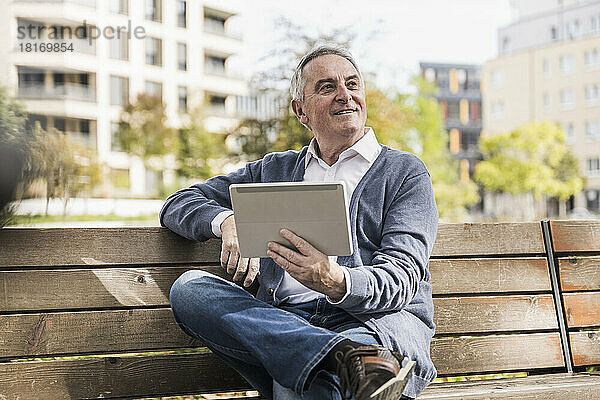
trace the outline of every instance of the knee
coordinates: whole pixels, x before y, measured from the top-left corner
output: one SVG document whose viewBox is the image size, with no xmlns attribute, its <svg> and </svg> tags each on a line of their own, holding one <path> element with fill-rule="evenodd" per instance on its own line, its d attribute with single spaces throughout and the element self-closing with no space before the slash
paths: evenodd
<svg viewBox="0 0 600 400">
<path fill-rule="evenodd" d="M 171 287 L 169 296 L 171 307 L 174 311 L 179 310 L 186 304 L 188 304 L 195 294 L 202 293 L 200 286 L 214 275 L 201 270 L 191 270 L 187 271 L 177 278 Z"/>
</svg>

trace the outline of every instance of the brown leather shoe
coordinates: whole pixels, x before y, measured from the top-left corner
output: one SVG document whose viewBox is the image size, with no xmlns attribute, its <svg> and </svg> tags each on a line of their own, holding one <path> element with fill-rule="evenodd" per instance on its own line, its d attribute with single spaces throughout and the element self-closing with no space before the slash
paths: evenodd
<svg viewBox="0 0 600 400">
<path fill-rule="evenodd" d="M 340 380 L 342 399 L 351 399 L 353 395 L 355 400 L 397 400 L 401 398 L 402 392 L 410 377 L 415 365 L 415 361 L 407 361 L 402 368 L 403 356 L 379 346 L 363 346 L 343 352 L 339 351 L 334 355 L 338 363 L 336 372 Z"/>
</svg>

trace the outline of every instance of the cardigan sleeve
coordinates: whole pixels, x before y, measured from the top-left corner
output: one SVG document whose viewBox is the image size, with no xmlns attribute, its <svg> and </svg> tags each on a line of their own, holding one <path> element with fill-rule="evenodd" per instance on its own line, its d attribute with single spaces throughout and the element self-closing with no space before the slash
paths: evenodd
<svg viewBox="0 0 600 400">
<path fill-rule="evenodd" d="M 249 163 L 244 167 L 228 175 L 217 176 L 202 183 L 195 184 L 188 188 L 180 190 L 168 197 L 159 214 L 161 225 L 166 227 L 180 235 L 189 239 L 201 241 L 216 237 L 212 229 L 211 223 L 218 214 L 232 209 L 229 191 L 229 185 L 236 183 L 247 183 L 260 181 L 261 175 L 262 160 Z"/>
<path fill-rule="evenodd" d="M 350 277 L 350 294 L 337 306 L 355 314 L 396 311 L 403 309 L 416 295 L 421 281 L 429 279 L 429 257 L 432 251 L 437 231 L 438 218 L 439 218 L 430 177 L 428 172 L 423 172 L 415 176 L 405 179 L 383 219 L 381 243 L 378 249 L 373 253 L 371 265 L 356 266 L 348 269 Z"/>
</svg>

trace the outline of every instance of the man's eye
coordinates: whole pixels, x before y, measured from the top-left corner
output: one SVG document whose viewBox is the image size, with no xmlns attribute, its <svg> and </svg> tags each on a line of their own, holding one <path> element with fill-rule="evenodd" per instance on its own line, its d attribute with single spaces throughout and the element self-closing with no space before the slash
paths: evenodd
<svg viewBox="0 0 600 400">
<path fill-rule="evenodd" d="M 327 85 L 323 85 L 321 88 L 322 91 L 328 91 L 333 89 L 335 87 L 331 84 L 325 84 Z"/>
<path fill-rule="evenodd" d="M 354 88 L 358 86 L 358 83 L 355 81 L 351 81 L 347 83 L 347 87 Z"/>
</svg>

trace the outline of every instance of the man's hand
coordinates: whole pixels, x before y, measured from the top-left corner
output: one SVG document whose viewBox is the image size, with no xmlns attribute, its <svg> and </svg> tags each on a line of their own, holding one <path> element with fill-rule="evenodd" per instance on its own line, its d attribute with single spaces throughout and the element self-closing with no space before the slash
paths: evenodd
<svg viewBox="0 0 600 400">
<path fill-rule="evenodd" d="M 300 251 L 297 252 L 287 248 L 275 242 L 269 242 L 267 254 L 271 258 L 294 278 L 307 287 L 324 294 L 334 301 L 338 301 L 342 299 L 346 292 L 346 287 L 345 276 L 342 268 L 336 263 L 330 263 L 328 256 L 318 250 L 305 240 L 285 228 L 280 231 L 281 236 L 291 242 Z"/>
<path fill-rule="evenodd" d="M 222 267 L 227 270 L 228 274 L 233 274 L 232 280 L 237 283 L 243 282 L 243 286 L 249 287 L 259 273 L 260 262 L 260 258 L 242 258 L 240 255 L 239 246 L 235 224 L 234 216 L 232 214 L 221 223 L 222 239 L 222 248 L 220 258 L 220 262 Z"/>
</svg>

